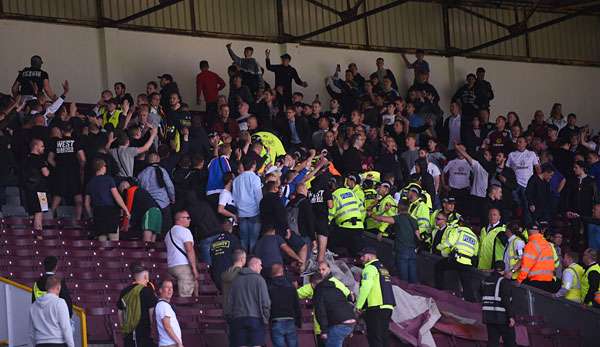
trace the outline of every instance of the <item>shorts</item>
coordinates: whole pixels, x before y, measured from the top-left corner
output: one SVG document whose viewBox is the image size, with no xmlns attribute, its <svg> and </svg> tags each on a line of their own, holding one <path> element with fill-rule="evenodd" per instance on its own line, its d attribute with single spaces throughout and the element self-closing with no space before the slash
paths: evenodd
<svg viewBox="0 0 600 347">
<path fill-rule="evenodd" d="M 303 246 L 307 244 L 306 243 L 302 237 L 298 235 L 294 232 L 291 232 L 291 237 L 288 239 L 286 239 L 286 243 L 294 250 L 294 252 L 298 253 Z"/>
<path fill-rule="evenodd" d="M 118 227 L 120 223 L 120 209 L 115 206 L 97 206 L 93 208 L 93 212 L 94 228 L 95 236 L 105 235 L 118 233 Z"/>
<path fill-rule="evenodd" d="M 161 233 L 162 223 L 162 212 L 158 207 L 154 207 L 147 210 L 143 216 L 141 222 L 141 229 L 144 231 L 148 230 L 157 235 Z"/>
<path fill-rule="evenodd" d="M 53 176 L 52 183 L 53 181 L 52 192 L 54 195 L 59 196 L 63 198 L 70 198 L 76 195 L 82 195 L 82 189 L 81 178 L 77 175 L 72 174 L 74 173 L 62 172 L 56 172 Z"/>
<path fill-rule="evenodd" d="M 48 211 L 48 209 L 43 209 L 40 203 L 40 199 L 37 191 L 30 191 L 26 190 L 24 194 L 25 196 L 25 207 L 29 215 L 34 215 L 32 214 Z M 46 205 L 49 205 L 48 194 L 45 192 L 39 192 L 40 194 L 44 194 L 46 197 Z"/>
<path fill-rule="evenodd" d="M 196 281 L 193 274 L 191 266 L 188 264 L 183 265 L 178 265 L 168 268 L 168 273 L 177 280 L 177 284 L 178 292 L 180 297 L 191 297 L 193 294 L 196 287 Z"/>
<path fill-rule="evenodd" d="M 233 346 L 260 346 L 265 345 L 265 340 L 266 328 L 261 319 L 254 317 L 240 317 L 232 320 L 230 334 L 230 344 Z"/>
<path fill-rule="evenodd" d="M 315 218 L 315 227 L 316 233 L 317 235 L 321 235 L 327 237 L 329 236 L 329 229 L 330 227 L 326 216 L 325 219 L 316 217 L 318 218 Z"/>
</svg>

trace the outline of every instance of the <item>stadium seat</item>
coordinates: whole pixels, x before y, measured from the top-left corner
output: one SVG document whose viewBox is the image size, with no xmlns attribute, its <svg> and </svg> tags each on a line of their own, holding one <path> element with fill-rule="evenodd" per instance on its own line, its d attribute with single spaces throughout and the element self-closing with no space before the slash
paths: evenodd
<svg viewBox="0 0 600 347">
<path fill-rule="evenodd" d="M 93 307 L 85 309 L 88 323 L 87 325 L 88 329 L 88 341 L 91 343 L 108 343 L 112 342 L 112 327 L 109 319 L 109 315 L 114 314 L 116 309 L 105 307 Z"/>
<path fill-rule="evenodd" d="M 2 213 L 4 217 L 5 223 L 9 225 L 27 225 L 31 223 L 29 219 L 28 214 L 25 209 L 21 206 L 9 205 L 2 205 Z"/>
</svg>

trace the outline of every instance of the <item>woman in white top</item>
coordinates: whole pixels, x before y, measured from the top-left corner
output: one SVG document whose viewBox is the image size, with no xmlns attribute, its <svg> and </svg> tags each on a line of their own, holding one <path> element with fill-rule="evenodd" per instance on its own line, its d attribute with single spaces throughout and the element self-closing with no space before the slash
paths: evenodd
<svg viewBox="0 0 600 347">
<path fill-rule="evenodd" d="M 231 194 L 234 175 L 231 171 L 223 175 L 224 185 L 224 189 L 220 192 L 217 211 L 222 219 L 233 219 L 233 221 L 237 222 L 237 214 L 235 213 L 236 209 L 232 193 Z"/>
</svg>

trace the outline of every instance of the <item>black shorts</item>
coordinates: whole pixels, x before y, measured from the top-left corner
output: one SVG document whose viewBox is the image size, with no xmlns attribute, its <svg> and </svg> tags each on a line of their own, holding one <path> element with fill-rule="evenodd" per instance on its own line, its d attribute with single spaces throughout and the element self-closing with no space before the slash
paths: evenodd
<svg viewBox="0 0 600 347">
<path fill-rule="evenodd" d="M 291 232 L 291 237 L 288 239 L 286 239 L 286 243 L 294 250 L 294 252 L 298 253 L 302 247 L 306 244 L 303 238 L 295 233 L 296 232 Z"/>
<path fill-rule="evenodd" d="M 63 198 L 70 198 L 76 195 L 82 194 L 82 187 L 81 180 L 79 176 L 78 171 L 75 173 L 57 172 L 53 175 L 52 184 L 52 193 Z"/>
<path fill-rule="evenodd" d="M 329 236 L 329 230 L 330 228 L 327 217 L 323 218 L 321 218 L 317 217 L 316 219 L 315 217 L 315 227 L 316 233 L 317 235 L 321 235 L 327 237 Z"/>
<path fill-rule="evenodd" d="M 39 197 L 37 191 L 33 191 L 25 190 L 24 193 L 25 203 L 25 207 L 29 215 L 32 215 L 36 213 L 43 212 Z M 39 192 L 46 195 L 47 202 L 49 205 L 48 194 L 45 192 Z"/>
<path fill-rule="evenodd" d="M 96 236 L 111 234 L 117 233 L 120 222 L 120 209 L 115 206 L 98 206 L 93 208 L 94 220 L 94 232 Z"/>
</svg>

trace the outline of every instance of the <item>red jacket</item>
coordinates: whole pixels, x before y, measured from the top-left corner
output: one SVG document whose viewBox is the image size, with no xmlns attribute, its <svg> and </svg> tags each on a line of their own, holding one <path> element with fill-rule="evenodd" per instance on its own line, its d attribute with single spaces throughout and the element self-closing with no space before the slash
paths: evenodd
<svg viewBox="0 0 600 347">
<path fill-rule="evenodd" d="M 211 103 L 217 101 L 219 91 L 225 87 L 225 81 L 215 73 L 211 71 L 203 71 L 197 75 L 196 79 L 197 95 L 198 100 L 202 94 L 204 94 L 204 98 L 207 103 Z"/>
</svg>

